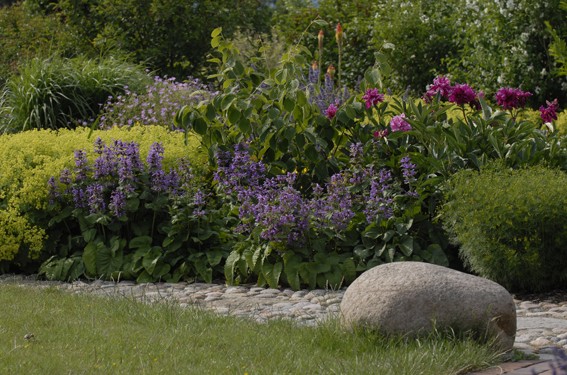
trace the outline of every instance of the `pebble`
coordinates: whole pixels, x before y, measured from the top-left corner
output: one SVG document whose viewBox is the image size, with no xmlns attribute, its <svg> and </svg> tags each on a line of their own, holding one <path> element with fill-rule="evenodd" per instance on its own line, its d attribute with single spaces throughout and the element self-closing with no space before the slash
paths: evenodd
<svg viewBox="0 0 567 375">
<path fill-rule="evenodd" d="M 196 306 L 202 307 L 220 314 L 252 319 L 263 324 L 271 319 L 291 319 L 300 325 L 313 326 L 329 318 L 339 316 L 340 305 L 345 289 L 337 290 L 322 290 L 324 289 L 294 291 L 290 289 L 261 288 L 254 285 L 229 286 L 218 284 L 192 283 L 160 283 L 136 284 L 130 281 L 111 282 L 98 280 L 91 282 L 78 281 L 69 283 L 38 281 L 33 278 L 16 275 L 0 275 L 0 283 L 7 283 L 45 287 L 52 286 L 73 293 L 89 293 L 110 296 L 124 296 L 146 302 L 172 301 L 183 307 Z M 531 328 L 517 330 L 515 348 L 543 354 L 555 346 L 567 350 L 567 332 L 556 329 Z M 515 300 L 517 317 L 537 317 L 562 319 L 567 320 L 567 301 L 559 302 L 543 300 L 539 301 L 527 301 Z"/>
</svg>

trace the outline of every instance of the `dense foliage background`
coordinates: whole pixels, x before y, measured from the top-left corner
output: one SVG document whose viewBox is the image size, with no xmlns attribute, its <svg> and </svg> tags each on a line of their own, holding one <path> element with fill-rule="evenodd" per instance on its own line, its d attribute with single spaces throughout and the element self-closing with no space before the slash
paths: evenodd
<svg viewBox="0 0 567 375">
<path fill-rule="evenodd" d="M 544 272 L 563 274 L 565 224 L 555 219 L 564 214 L 564 201 L 553 197 L 561 192 L 567 168 L 567 112 L 561 110 L 567 100 L 566 2 L 523 0 L 377 1 L 239 0 L 182 2 L 167 0 L 29 0 L 0 2 L 0 153 L 4 162 L 0 168 L 0 271 L 39 272 L 43 278 L 68 280 L 80 277 L 127 278 L 142 281 L 212 280 L 222 278 L 233 284 L 254 281 L 261 285 L 301 287 L 338 287 L 351 281 L 362 271 L 385 262 L 410 260 L 431 262 L 470 271 L 496 280 L 512 289 L 542 290 L 566 283 L 565 278 L 524 277 Z M 507 177 L 509 190 L 482 210 L 471 210 L 481 199 L 492 200 L 492 180 Z M 522 181 L 539 181 L 555 188 L 546 192 L 546 210 L 535 212 L 538 196 Z M 477 222 L 489 214 L 494 228 L 485 228 Z M 517 233 L 505 229 L 509 223 L 526 226 Z M 498 278 L 502 268 L 510 278 Z"/>
</svg>

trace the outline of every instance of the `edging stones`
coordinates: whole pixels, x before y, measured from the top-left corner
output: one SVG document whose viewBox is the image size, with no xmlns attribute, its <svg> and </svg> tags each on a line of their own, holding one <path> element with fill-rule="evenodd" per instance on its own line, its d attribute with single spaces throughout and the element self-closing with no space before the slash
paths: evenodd
<svg viewBox="0 0 567 375">
<path fill-rule="evenodd" d="M 358 327 L 378 330 L 385 334 L 412 336 L 450 328 L 460 331 L 472 331 L 480 336 L 495 340 L 495 345 L 502 350 L 511 350 L 514 344 L 516 329 L 516 310 L 513 298 L 505 288 L 495 282 L 444 267 L 420 262 L 395 262 L 374 267 L 361 275 L 346 289 L 340 306 L 341 324 L 348 329 Z"/>
</svg>

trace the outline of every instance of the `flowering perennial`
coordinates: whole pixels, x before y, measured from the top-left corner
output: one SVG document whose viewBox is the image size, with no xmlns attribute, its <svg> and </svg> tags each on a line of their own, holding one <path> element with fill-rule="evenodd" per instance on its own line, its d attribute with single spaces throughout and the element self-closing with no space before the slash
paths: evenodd
<svg viewBox="0 0 567 375">
<path fill-rule="evenodd" d="M 410 124 L 406 121 L 405 120 L 406 116 L 403 112 L 402 114 L 394 116 L 390 121 L 390 125 L 392 132 L 404 131 L 410 131 L 412 128 Z"/>
<path fill-rule="evenodd" d="M 368 89 L 364 95 L 362 99 L 365 101 L 366 108 L 369 109 L 379 103 L 384 101 L 384 95 L 378 92 L 378 89 L 374 88 L 372 89 Z"/>
<path fill-rule="evenodd" d="M 547 106 L 540 106 L 539 111 L 540 111 L 540 115 L 544 123 L 552 122 L 553 120 L 557 120 L 557 114 L 556 112 L 558 108 L 558 102 L 555 98 L 552 102 L 546 101 Z"/>
<path fill-rule="evenodd" d="M 495 97 L 497 104 L 506 110 L 516 109 L 525 107 L 528 98 L 533 95 L 529 92 L 526 92 L 516 88 L 503 87 L 498 90 Z"/>
<path fill-rule="evenodd" d="M 54 203 L 59 201 L 72 203 L 75 208 L 86 209 L 91 213 L 108 214 L 118 218 L 126 216 L 126 203 L 128 199 L 136 196 L 149 186 L 150 192 L 169 194 L 173 197 L 179 197 L 183 192 L 188 182 L 192 177 L 191 171 L 187 163 L 179 163 L 177 170 L 165 171 L 162 165 L 164 148 L 159 143 L 155 143 L 151 146 L 147 159 L 147 167 L 142 163 L 139 156 L 139 149 L 136 143 L 116 140 L 108 147 L 99 137 L 95 142 L 95 148 L 94 152 L 97 156 L 91 166 L 88 161 L 86 151 L 82 150 L 75 151 L 75 164 L 74 177 L 69 169 L 64 169 L 59 176 L 59 186 L 53 176 L 48 183 L 50 194 L 50 201 Z"/>
<path fill-rule="evenodd" d="M 261 239 L 280 242 L 290 247 L 302 246 L 319 231 L 337 233 L 346 229 L 355 217 L 355 212 L 363 212 L 368 223 L 389 219 L 400 211 L 399 203 L 404 197 L 417 198 L 417 193 L 410 188 L 416 177 L 416 167 L 407 156 L 401 160 L 401 170 L 404 186 L 395 178 L 390 170 L 385 169 L 375 170 L 372 166 L 359 168 L 362 163 L 362 144 L 352 144 L 351 149 L 351 168 L 345 170 L 332 176 L 324 186 L 317 184 L 313 186 L 311 195 L 303 194 L 294 187 L 297 177 L 296 173 L 267 177 L 265 167 L 261 161 L 253 161 L 249 154 L 247 146 L 242 144 L 235 146 L 234 156 L 222 152 L 217 154 L 218 169 L 215 178 L 219 185 L 220 192 L 239 207 L 239 216 L 241 223 L 238 229 L 241 233 L 250 234 L 259 228 Z"/>
</svg>

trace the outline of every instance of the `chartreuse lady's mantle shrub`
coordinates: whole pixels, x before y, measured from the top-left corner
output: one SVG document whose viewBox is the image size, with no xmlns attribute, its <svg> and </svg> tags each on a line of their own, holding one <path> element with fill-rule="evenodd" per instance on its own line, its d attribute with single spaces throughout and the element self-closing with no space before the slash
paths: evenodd
<svg viewBox="0 0 567 375">
<path fill-rule="evenodd" d="M 442 210 L 442 218 L 445 227 L 460 246 L 460 254 L 470 269 L 481 276 L 489 278 L 513 290 L 536 292 L 567 286 L 567 195 L 565 191 L 567 184 L 567 172 L 538 166 L 514 170 L 506 168 L 501 165 L 492 165 L 478 172 L 464 171 L 455 174 L 450 180 L 447 201 Z"/>
<path fill-rule="evenodd" d="M 160 126 L 136 126 L 128 129 L 113 129 L 105 131 L 94 131 L 89 138 L 90 129 L 80 128 L 73 130 L 62 129 L 58 131 L 46 130 L 36 130 L 0 136 L 0 178 L 0 270 L 8 270 L 15 271 L 34 267 L 35 262 L 47 259 L 53 253 L 55 237 L 48 235 L 49 223 L 55 213 L 48 211 L 48 180 L 53 176 L 59 176 L 62 170 L 74 167 L 74 150 L 82 149 L 87 151 L 87 155 L 93 155 L 93 141 L 98 137 L 110 144 L 114 139 L 139 143 L 140 152 L 147 155 L 151 145 L 155 142 L 160 142 L 165 149 L 163 164 L 170 169 L 179 159 L 187 157 L 198 161 L 198 141 L 190 137 L 189 148 L 185 143 L 185 136 L 178 132 L 171 132 Z"/>
</svg>

